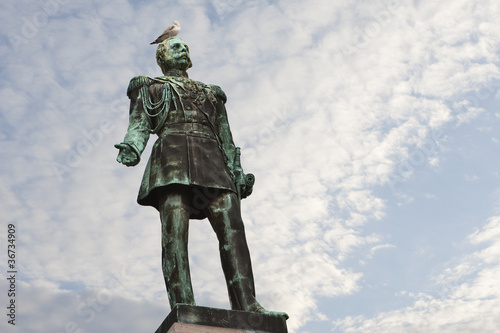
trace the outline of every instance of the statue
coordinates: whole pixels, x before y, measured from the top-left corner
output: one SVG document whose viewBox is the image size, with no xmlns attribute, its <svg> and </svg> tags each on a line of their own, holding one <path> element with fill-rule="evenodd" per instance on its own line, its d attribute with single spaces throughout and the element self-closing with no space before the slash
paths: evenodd
<svg viewBox="0 0 500 333">
<path fill-rule="evenodd" d="M 203 83 L 189 79 L 186 70 L 192 66 L 188 46 L 178 37 L 170 37 L 160 43 L 157 49 L 156 58 L 164 76 L 153 78 L 143 76 L 133 77 L 126 92 L 131 101 L 129 126 L 123 142 L 114 146 L 120 150 L 117 161 L 127 166 L 136 166 L 151 134 L 158 136 L 145 170 L 137 201 L 142 205 L 155 207 L 160 213 L 162 229 L 162 267 L 171 309 L 180 304 L 195 305 L 188 259 L 188 228 L 190 219 L 202 219 L 207 217 L 218 238 L 222 266 L 225 277 L 232 309 L 288 317 L 285 313 L 273 312 L 264 309 L 256 299 L 252 267 L 240 210 L 240 200 L 251 193 L 254 179 L 252 174 L 245 175 L 239 162 L 239 149 L 234 145 L 225 109 L 226 96 L 220 87 Z"/>
</svg>

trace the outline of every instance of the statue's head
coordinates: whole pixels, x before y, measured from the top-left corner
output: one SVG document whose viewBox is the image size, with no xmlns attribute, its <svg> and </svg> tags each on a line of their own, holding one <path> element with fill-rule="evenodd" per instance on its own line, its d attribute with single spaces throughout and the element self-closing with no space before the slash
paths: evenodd
<svg viewBox="0 0 500 333">
<path fill-rule="evenodd" d="M 182 40 L 181 38 L 175 36 L 168 38 L 159 44 L 156 52 L 156 56 L 157 62 L 165 75 L 168 70 L 175 69 L 186 71 L 188 68 L 192 67 L 192 63 L 190 59 L 189 48 Z"/>
</svg>

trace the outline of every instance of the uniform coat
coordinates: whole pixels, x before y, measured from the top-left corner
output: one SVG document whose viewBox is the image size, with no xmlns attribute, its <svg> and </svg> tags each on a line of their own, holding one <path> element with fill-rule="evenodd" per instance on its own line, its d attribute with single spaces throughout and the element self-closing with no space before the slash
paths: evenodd
<svg viewBox="0 0 500 333">
<path fill-rule="evenodd" d="M 154 133 L 158 135 L 145 170 L 137 200 L 139 204 L 152 206 L 158 209 L 157 190 L 168 190 L 168 185 L 177 184 L 205 188 L 228 190 L 236 192 L 233 171 L 235 148 L 228 122 L 224 104 L 226 100 L 225 94 L 218 86 L 208 85 L 189 79 L 186 72 L 173 71 L 165 76 L 153 78 L 143 76 L 132 78 L 127 93 L 131 101 L 129 125 L 124 141 L 140 157 L 147 144 L 150 134 Z M 205 218 L 201 214 L 191 218 Z"/>
</svg>

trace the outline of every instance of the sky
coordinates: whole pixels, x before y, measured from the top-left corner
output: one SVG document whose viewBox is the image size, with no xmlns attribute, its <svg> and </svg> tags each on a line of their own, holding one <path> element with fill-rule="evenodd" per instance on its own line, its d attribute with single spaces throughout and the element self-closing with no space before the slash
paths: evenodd
<svg viewBox="0 0 500 333">
<path fill-rule="evenodd" d="M 154 332 L 170 311 L 161 270 L 160 221 L 155 208 L 138 206 L 136 199 L 146 159 L 156 138 L 151 138 L 141 163 L 132 169 L 116 162 L 115 143 L 121 142 L 127 129 L 129 101 L 125 93 L 130 79 L 136 75 L 161 76 L 155 60 L 156 47 L 148 44 L 176 19 L 182 26 L 179 36 L 189 45 L 193 67 L 187 72 L 192 79 L 221 86 L 228 97 L 226 106 L 235 144 L 241 148 L 243 169 L 257 177 L 252 195 L 241 204 L 253 266 L 258 300 L 267 309 L 287 312 L 289 333 L 348 332 L 500 332 L 500 187 L 499 176 L 500 153 L 500 4 L 494 0 L 352 0 L 150 1 L 126 0 L 82 1 L 62 0 L 18 1 L 0 3 L 0 211 L 0 257 L 1 331 L 29 333 Z M 218 244 L 207 220 L 191 222 L 189 250 L 197 305 L 230 308 L 218 254 Z M 15 297 L 8 297 L 8 233 L 15 229 Z M 15 325 L 8 324 L 7 307 L 13 298 L 16 306 Z"/>
</svg>

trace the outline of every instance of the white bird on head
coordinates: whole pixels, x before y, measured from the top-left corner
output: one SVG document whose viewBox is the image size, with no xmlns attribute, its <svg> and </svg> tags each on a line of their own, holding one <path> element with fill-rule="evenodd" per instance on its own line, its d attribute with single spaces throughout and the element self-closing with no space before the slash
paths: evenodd
<svg viewBox="0 0 500 333">
<path fill-rule="evenodd" d="M 181 28 L 179 22 L 174 20 L 173 25 L 172 25 L 166 28 L 162 34 L 154 41 L 150 43 L 150 45 L 155 44 L 161 43 L 161 42 L 170 37 L 176 36 L 179 32 Z"/>
</svg>

